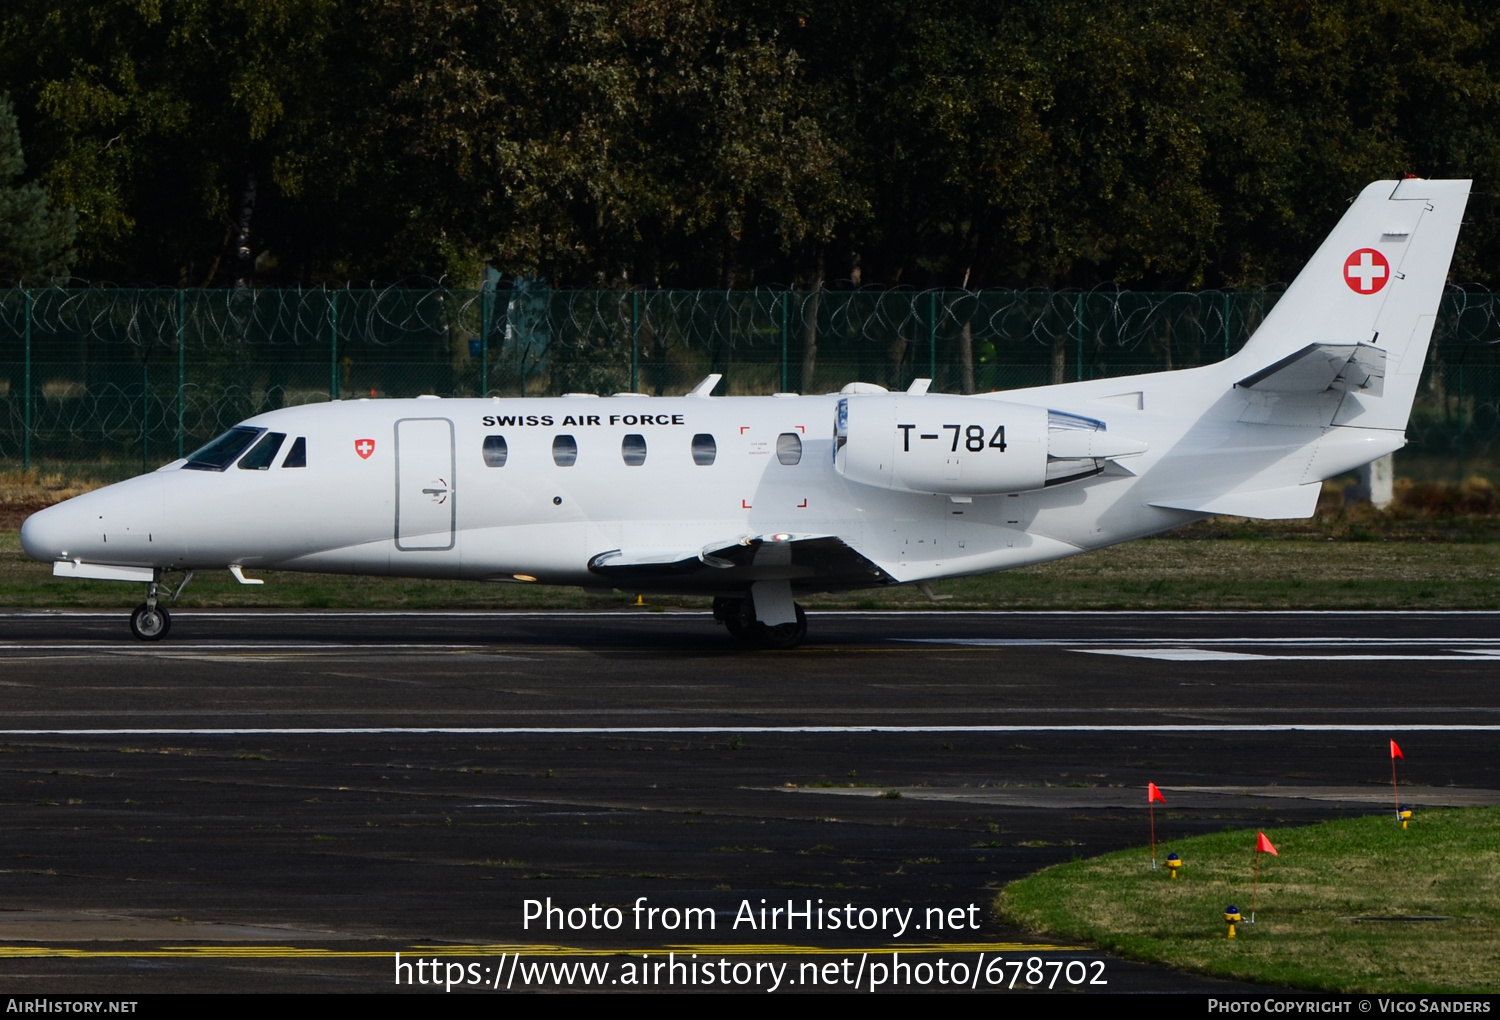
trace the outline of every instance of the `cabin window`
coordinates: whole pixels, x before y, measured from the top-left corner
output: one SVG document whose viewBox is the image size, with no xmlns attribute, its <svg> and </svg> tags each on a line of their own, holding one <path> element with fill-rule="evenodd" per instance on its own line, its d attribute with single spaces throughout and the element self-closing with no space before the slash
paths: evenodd
<svg viewBox="0 0 1500 1020">
<path fill-rule="evenodd" d="M 623 437 L 621 450 L 623 459 L 627 466 L 640 466 L 644 464 L 647 456 L 647 444 L 644 436 L 640 434 L 628 434 Z"/>
<path fill-rule="evenodd" d="M 224 471 L 264 430 L 245 426 L 237 426 L 218 437 L 189 456 L 183 468 L 195 470 Z"/>
<path fill-rule="evenodd" d="M 283 433 L 267 432 L 239 462 L 238 467 L 247 470 L 268 470 L 280 449 L 286 437 Z"/>
<path fill-rule="evenodd" d="M 783 433 L 778 436 L 777 445 L 777 456 L 780 463 L 787 466 L 794 466 L 799 463 L 802 453 L 802 443 L 800 437 L 797 433 Z"/>
<path fill-rule="evenodd" d="M 281 466 L 285 468 L 305 468 L 307 464 L 306 437 L 298 437 L 293 443 Z"/>
<path fill-rule="evenodd" d="M 555 464 L 560 467 L 573 466 L 577 460 L 578 448 L 576 441 L 572 435 L 559 435 L 554 438 L 552 446 L 552 454 Z"/>
<path fill-rule="evenodd" d="M 700 466 L 711 466 L 716 460 L 716 443 L 714 437 L 709 434 L 695 434 L 692 440 L 691 449 L 694 463 Z"/>
<path fill-rule="evenodd" d="M 505 438 L 499 435 L 492 435 L 484 437 L 482 451 L 485 464 L 489 467 L 496 468 L 505 467 L 508 455 L 508 448 Z"/>
</svg>

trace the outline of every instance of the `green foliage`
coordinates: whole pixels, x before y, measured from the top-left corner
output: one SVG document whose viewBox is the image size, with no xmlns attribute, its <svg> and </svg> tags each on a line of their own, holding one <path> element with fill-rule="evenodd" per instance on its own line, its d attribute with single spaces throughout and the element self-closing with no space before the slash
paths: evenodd
<svg viewBox="0 0 1500 1020">
<path fill-rule="evenodd" d="M 1456 278 L 1494 284 L 1500 259 L 1500 82 L 1490 57 L 1500 40 L 1500 13 L 1471 0 L 1281 0 L 1244 6 L 1223 0 L 956 0 L 929 6 L 886 0 L 709 0 L 685 6 L 652 0 L 471 1 L 467 0 L 124 0 L 106 5 L 14 0 L 0 18 L 0 77 L 16 98 L 35 164 L 55 204 L 79 210 L 81 270 L 93 276 L 163 284 L 222 285 L 250 272 L 260 284 L 393 280 L 412 274 L 475 276 L 483 263 L 557 286 L 732 287 L 832 280 L 924 287 L 1090 286 L 1115 281 L 1151 288 L 1242 286 L 1288 279 L 1363 183 L 1405 173 L 1476 178 L 1476 194 L 1456 262 Z"/>
<path fill-rule="evenodd" d="M 71 210 L 56 210 L 51 208 L 44 188 L 38 182 L 20 183 L 16 181 L 24 172 L 25 166 L 18 124 L 10 98 L 0 93 L 0 279 L 36 283 L 49 283 L 67 276 L 74 253 L 71 248 L 76 231 L 75 217 Z"/>
</svg>

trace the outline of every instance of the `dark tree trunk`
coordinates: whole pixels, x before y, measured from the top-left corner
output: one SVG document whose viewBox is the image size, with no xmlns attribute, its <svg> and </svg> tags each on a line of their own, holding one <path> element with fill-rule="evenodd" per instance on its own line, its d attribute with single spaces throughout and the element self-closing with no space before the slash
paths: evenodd
<svg viewBox="0 0 1500 1020">
<path fill-rule="evenodd" d="M 797 392 L 812 393 L 813 375 L 818 369 L 818 308 L 823 302 L 823 280 L 825 251 L 819 247 L 817 261 L 808 289 L 802 292 L 802 383 Z"/>
<path fill-rule="evenodd" d="M 975 375 L 973 351 L 972 322 L 972 316 L 964 320 L 961 330 L 959 342 L 959 356 L 961 376 L 961 394 L 971 394 L 975 392 Z"/>
<path fill-rule="evenodd" d="M 254 256 L 251 244 L 251 228 L 256 202 L 256 177 L 253 170 L 247 170 L 241 199 L 234 243 L 235 265 L 233 286 L 237 289 L 249 289 L 253 284 Z"/>
</svg>

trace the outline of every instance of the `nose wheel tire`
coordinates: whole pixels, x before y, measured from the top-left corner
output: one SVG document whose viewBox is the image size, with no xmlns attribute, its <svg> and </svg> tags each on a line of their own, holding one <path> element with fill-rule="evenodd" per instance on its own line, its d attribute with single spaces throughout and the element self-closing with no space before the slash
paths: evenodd
<svg viewBox="0 0 1500 1020">
<path fill-rule="evenodd" d="M 171 617 L 167 610 L 161 606 L 151 607 L 144 603 L 134 610 L 130 617 L 130 626 L 135 638 L 144 641 L 159 641 L 167 635 L 171 626 Z"/>
</svg>

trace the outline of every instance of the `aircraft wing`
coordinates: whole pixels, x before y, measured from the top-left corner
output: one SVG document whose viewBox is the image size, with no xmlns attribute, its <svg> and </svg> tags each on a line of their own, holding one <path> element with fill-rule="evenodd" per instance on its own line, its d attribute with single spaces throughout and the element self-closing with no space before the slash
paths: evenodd
<svg viewBox="0 0 1500 1020">
<path fill-rule="evenodd" d="M 1266 392 L 1297 393 L 1320 393 L 1330 389 L 1351 390 L 1377 396 L 1382 394 L 1386 363 L 1386 350 L 1367 344 L 1338 344 L 1314 343 L 1237 382 L 1236 387 Z"/>
<path fill-rule="evenodd" d="M 620 585 L 669 582 L 678 579 L 697 585 L 721 586 L 765 580 L 790 580 L 796 588 L 811 590 L 834 590 L 851 587 L 866 587 L 893 582 L 888 574 L 837 536 L 784 534 L 746 536 L 740 539 L 713 542 L 697 550 L 610 550 L 591 557 L 587 569 Z"/>
</svg>

